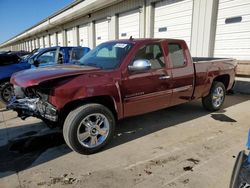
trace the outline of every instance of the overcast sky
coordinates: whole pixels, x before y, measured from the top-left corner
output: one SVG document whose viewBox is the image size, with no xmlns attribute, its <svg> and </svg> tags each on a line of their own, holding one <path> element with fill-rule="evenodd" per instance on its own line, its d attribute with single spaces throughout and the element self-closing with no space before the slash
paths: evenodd
<svg viewBox="0 0 250 188">
<path fill-rule="evenodd" d="M 0 44 L 6 41 L 12 37 L 18 34 L 32 26 L 59 10 L 70 4 L 74 0 L 0 0 Z"/>
</svg>

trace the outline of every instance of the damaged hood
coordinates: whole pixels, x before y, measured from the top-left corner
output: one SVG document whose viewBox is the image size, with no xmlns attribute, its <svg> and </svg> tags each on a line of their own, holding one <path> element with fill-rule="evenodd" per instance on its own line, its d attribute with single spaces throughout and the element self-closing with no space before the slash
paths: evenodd
<svg viewBox="0 0 250 188">
<path fill-rule="evenodd" d="M 25 87 L 34 86 L 39 84 L 45 81 L 51 80 L 64 77 L 75 76 L 90 73 L 96 70 L 101 70 L 98 68 L 89 66 L 71 65 L 62 65 L 60 66 L 56 66 L 41 68 L 25 70 L 20 72 L 18 72 L 12 75 L 11 79 L 11 83 L 15 85 L 17 85 L 21 87 Z"/>
</svg>

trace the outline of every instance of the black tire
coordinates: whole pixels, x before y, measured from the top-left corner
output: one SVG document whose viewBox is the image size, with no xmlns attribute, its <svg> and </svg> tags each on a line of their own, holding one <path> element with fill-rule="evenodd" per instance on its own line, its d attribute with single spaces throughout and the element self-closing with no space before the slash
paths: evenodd
<svg viewBox="0 0 250 188">
<path fill-rule="evenodd" d="M 220 110 L 223 105 L 225 98 L 226 90 L 224 84 L 220 82 L 214 81 L 216 82 L 213 82 L 212 86 L 208 95 L 207 96 L 202 98 L 202 103 L 204 108 L 210 111 L 216 111 Z M 213 99 L 214 92 L 218 89 L 216 88 L 221 88 L 223 91 L 223 99 L 222 99 L 220 104 L 218 106 L 214 104 Z"/>
<path fill-rule="evenodd" d="M 249 183 L 248 178 L 243 174 L 244 170 L 243 168 L 244 162 L 245 164 L 247 160 L 247 156 L 244 151 L 241 151 L 238 155 L 235 163 L 231 177 L 230 186 L 230 188 L 238 188 L 242 186 L 239 186 L 243 183 Z M 247 178 L 244 178 L 245 177 Z"/>
<path fill-rule="evenodd" d="M 115 128 L 115 120 L 114 116 L 110 110 L 104 106 L 100 104 L 96 104 L 94 103 L 92 104 L 87 104 L 77 108 L 69 113 L 64 123 L 63 130 L 63 134 L 65 141 L 67 144 L 72 150 L 77 152 L 81 154 L 90 154 L 95 153 L 99 151 L 106 145 L 110 142 L 113 137 Z M 78 138 L 78 129 L 81 125 L 82 120 L 88 116 L 92 114 L 98 114 L 96 113 L 104 115 L 107 120 L 109 124 L 109 131 L 105 140 L 99 145 L 95 147 L 87 147 L 82 144 L 81 143 Z"/>
<path fill-rule="evenodd" d="M 13 94 L 13 85 L 9 82 L 5 82 L 1 84 L 0 85 L 0 99 L 4 104 L 8 104 L 9 100 L 10 102 L 11 97 Z M 7 95 L 8 90 L 10 93 L 11 91 L 10 95 Z"/>
</svg>

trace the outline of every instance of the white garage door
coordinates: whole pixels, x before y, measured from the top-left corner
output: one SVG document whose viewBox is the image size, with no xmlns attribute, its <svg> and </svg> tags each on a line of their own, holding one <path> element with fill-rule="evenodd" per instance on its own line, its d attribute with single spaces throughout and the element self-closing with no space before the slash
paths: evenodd
<svg viewBox="0 0 250 188">
<path fill-rule="evenodd" d="M 48 35 L 44 37 L 44 46 L 45 48 L 49 47 L 49 36 Z"/>
<path fill-rule="evenodd" d="M 62 32 L 58 32 L 57 35 L 57 39 L 58 43 L 57 44 L 58 46 L 62 46 L 63 44 L 63 37 Z"/>
<path fill-rule="evenodd" d="M 33 45 L 32 49 L 33 51 L 36 47 L 35 39 L 33 39 L 32 42 L 32 47 Z"/>
<path fill-rule="evenodd" d="M 33 48 L 33 40 L 30 40 L 30 49 L 32 52 Z"/>
<path fill-rule="evenodd" d="M 108 27 L 109 25 L 107 20 L 103 20 L 101 21 L 97 21 L 95 25 L 96 37 L 96 46 L 103 42 L 108 41 L 109 37 L 109 29 Z"/>
<path fill-rule="evenodd" d="M 30 51 L 29 46 L 29 42 L 27 41 L 25 42 L 26 50 L 29 51 Z"/>
<path fill-rule="evenodd" d="M 35 47 L 38 48 L 39 48 L 39 39 L 37 39 L 39 38 L 35 39 Z"/>
<path fill-rule="evenodd" d="M 73 46 L 73 30 L 72 29 L 68 29 L 66 32 L 67 44 L 67 46 Z"/>
<path fill-rule="evenodd" d="M 56 46 L 56 37 L 55 32 L 54 34 L 50 34 L 50 46 Z"/>
<path fill-rule="evenodd" d="M 131 35 L 134 38 L 139 38 L 139 29 L 140 19 L 139 10 L 136 10 L 132 11 L 122 14 L 119 15 L 118 26 L 119 24 L 119 39 L 128 39 Z"/>
<path fill-rule="evenodd" d="M 250 60 L 250 0 L 220 0 L 219 3 L 218 17 L 217 21 L 216 36 L 214 56 L 219 57 L 232 57 L 241 60 Z"/>
<path fill-rule="evenodd" d="M 165 0 L 160 2 L 156 3 L 155 8 L 155 12 L 154 33 L 154 37 L 157 38 L 170 38 L 181 39 L 185 40 L 188 45 L 190 46 L 191 36 L 193 5 L 193 0 L 175 0 L 169 1 Z"/>
<path fill-rule="evenodd" d="M 43 37 L 40 37 L 39 40 L 39 48 L 44 48 Z"/>
<path fill-rule="evenodd" d="M 33 49 L 33 40 L 30 40 L 30 51 L 34 50 Z"/>
<path fill-rule="evenodd" d="M 88 25 L 81 25 L 83 26 L 79 26 L 79 42 L 80 46 L 87 47 L 89 46 L 89 42 L 88 31 Z"/>
</svg>

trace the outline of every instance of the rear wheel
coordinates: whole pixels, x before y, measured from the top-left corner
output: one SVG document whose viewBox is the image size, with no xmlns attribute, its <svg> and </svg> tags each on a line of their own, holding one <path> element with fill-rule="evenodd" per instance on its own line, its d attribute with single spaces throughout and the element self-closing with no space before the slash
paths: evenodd
<svg viewBox="0 0 250 188">
<path fill-rule="evenodd" d="M 0 100 L 6 104 L 10 101 L 12 96 L 13 96 L 14 91 L 13 89 L 13 85 L 9 82 L 5 82 L 1 84 L 0 85 Z"/>
<path fill-rule="evenodd" d="M 216 111 L 220 109 L 224 103 L 226 90 L 224 84 L 220 82 L 215 82 L 217 81 L 213 82 L 212 87 L 211 87 L 209 95 L 206 95 L 208 96 L 202 98 L 202 103 L 204 108 L 210 111 Z"/>
<path fill-rule="evenodd" d="M 77 108 L 69 113 L 64 123 L 63 132 L 64 138 L 68 146 L 73 150 L 79 153 L 84 154 L 89 154 L 94 153 L 100 151 L 103 147 L 109 143 L 113 136 L 115 127 L 115 121 L 114 116 L 110 110 L 104 106 L 100 104 L 87 104 Z"/>
</svg>

